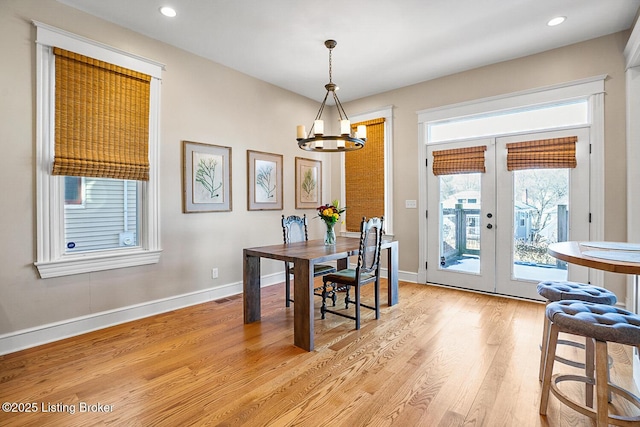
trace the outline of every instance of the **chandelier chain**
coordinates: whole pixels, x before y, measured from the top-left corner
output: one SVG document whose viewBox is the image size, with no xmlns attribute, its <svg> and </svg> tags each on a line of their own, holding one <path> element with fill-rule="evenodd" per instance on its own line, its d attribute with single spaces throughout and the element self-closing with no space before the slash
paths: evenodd
<svg viewBox="0 0 640 427">
<path fill-rule="evenodd" d="M 329 83 L 332 83 L 332 48 L 329 48 Z"/>
</svg>

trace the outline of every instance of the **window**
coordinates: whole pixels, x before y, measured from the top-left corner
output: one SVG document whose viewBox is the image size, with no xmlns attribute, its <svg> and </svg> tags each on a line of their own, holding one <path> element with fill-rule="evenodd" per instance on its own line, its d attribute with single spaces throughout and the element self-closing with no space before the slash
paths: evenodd
<svg viewBox="0 0 640 427">
<path fill-rule="evenodd" d="M 392 146 L 393 124 L 392 107 L 385 107 L 371 112 L 350 117 L 352 125 L 364 122 L 367 126 L 368 140 L 364 150 L 343 154 L 341 162 L 342 166 L 342 192 L 345 196 L 342 205 L 348 207 L 345 232 L 350 233 L 359 233 L 360 222 L 363 215 L 368 216 L 385 216 L 385 232 L 389 235 L 393 234 L 393 196 L 391 179 L 393 175 Z M 374 161 L 380 166 L 373 168 L 371 161 L 367 160 L 350 162 L 357 157 L 363 154 L 371 140 L 369 124 L 373 126 L 378 126 L 381 131 L 378 139 Z M 373 191 L 361 191 L 368 183 L 357 181 L 371 177 L 372 172 L 377 175 L 378 181 L 376 185 L 379 190 Z M 368 210 L 368 206 L 376 206 L 373 211 Z M 366 167 L 364 172 L 358 169 L 362 166 Z"/>
<path fill-rule="evenodd" d="M 34 22 L 37 28 L 37 250 L 36 266 L 42 278 L 52 277 L 148 264 L 157 263 L 160 257 L 158 187 L 158 169 L 159 85 L 163 66 L 40 23 Z M 71 176 L 63 171 L 61 175 L 54 175 L 54 166 L 58 174 L 58 157 L 54 165 L 56 150 L 56 121 L 56 92 L 64 85 L 56 85 L 56 71 L 60 74 L 62 69 L 57 70 L 54 48 L 91 58 L 136 73 L 147 75 L 148 95 L 143 95 L 148 101 L 148 116 L 144 116 L 145 128 L 148 120 L 148 134 L 144 135 L 145 144 L 144 161 L 148 163 L 143 172 L 148 174 L 148 181 L 141 180 L 96 178 L 88 176 Z M 80 160 L 87 160 L 83 154 Z"/>
</svg>

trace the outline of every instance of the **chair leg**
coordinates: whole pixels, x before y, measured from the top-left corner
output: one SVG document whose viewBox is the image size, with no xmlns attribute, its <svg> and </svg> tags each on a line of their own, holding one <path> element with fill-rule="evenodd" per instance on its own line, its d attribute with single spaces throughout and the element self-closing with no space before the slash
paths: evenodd
<svg viewBox="0 0 640 427">
<path fill-rule="evenodd" d="M 327 288 L 327 282 L 323 282 L 322 298 L 321 313 L 321 319 L 325 319 L 326 309 Z"/>
<path fill-rule="evenodd" d="M 539 372 L 539 381 L 542 382 L 544 377 L 546 354 L 548 350 L 547 347 L 548 342 L 549 326 L 550 322 L 544 314 L 544 321 L 542 338 L 541 343 L 541 350 Z"/>
<path fill-rule="evenodd" d="M 350 297 L 350 288 L 351 288 L 348 284 L 346 287 L 345 305 L 345 309 L 348 309 Z"/>
<path fill-rule="evenodd" d="M 608 388 L 608 360 L 607 343 L 603 341 L 596 341 L 595 346 L 596 377 L 597 421 L 597 427 L 608 427 Z"/>
<path fill-rule="evenodd" d="M 380 291 L 380 282 L 377 278 L 374 284 L 375 288 L 374 289 L 375 309 L 375 318 L 379 320 L 380 314 L 380 295 L 379 297 Z"/>
<path fill-rule="evenodd" d="M 594 371 L 595 343 L 593 339 L 587 337 L 585 343 L 585 376 L 593 381 L 594 379 Z M 587 382 L 585 385 L 585 403 L 587 407 L 593 408 L 593 404 L 594 388 L 593 383 Z"/>
<path fill-rule="evenodd" d="M 544 366 L 544 373 L 539 411 L 541 415 L 546 415 L 549 397 L 553 368 L 557 346 L 559 330 L 557 326 L 550 322 L 549 331 L 547 338 L 547 342 Z"/>
<path fill-rule="evenodd" d="M 356 284 L 355 289 L 355 314 L 356 330 L 360 330 L 360 286 Z"/>
</svg>

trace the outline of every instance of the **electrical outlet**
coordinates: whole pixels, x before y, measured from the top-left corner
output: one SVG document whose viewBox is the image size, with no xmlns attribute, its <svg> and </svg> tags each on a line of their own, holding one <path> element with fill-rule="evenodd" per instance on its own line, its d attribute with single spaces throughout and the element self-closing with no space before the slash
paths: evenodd
<svg viewBox="0 0 640 427">
<path fill-rule="evenodd" d="M 211 275 L 212 279 L 217 279 L 218 277 L 218 268 L 212 268 Z"/>
</svg>

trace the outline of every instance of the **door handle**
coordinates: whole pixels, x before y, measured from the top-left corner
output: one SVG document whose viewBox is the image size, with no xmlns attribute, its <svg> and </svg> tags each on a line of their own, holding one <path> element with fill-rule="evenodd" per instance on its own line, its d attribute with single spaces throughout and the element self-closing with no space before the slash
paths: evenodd
<svg viewBox="0 0 640 427">
<path fill-rule="evenodd" d="M 493 225 L 491 224 L 487 224 L 486 228 L 488 229 L 492 229 L 493 227 Z"/>
</svg>

